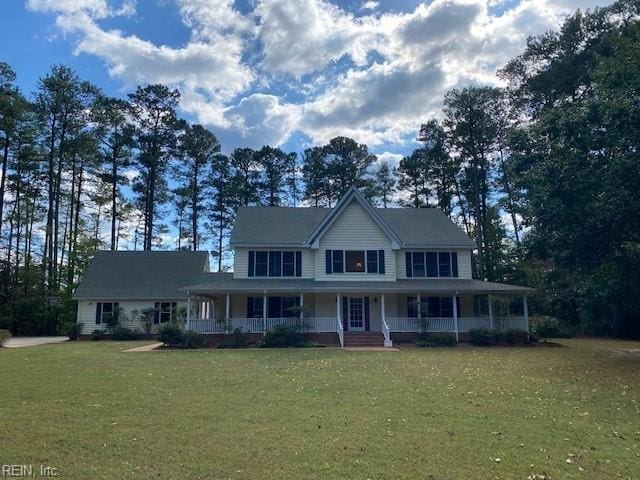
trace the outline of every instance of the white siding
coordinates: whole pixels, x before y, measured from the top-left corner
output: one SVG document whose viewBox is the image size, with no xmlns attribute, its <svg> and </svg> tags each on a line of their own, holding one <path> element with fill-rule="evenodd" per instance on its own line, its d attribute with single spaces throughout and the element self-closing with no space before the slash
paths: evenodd
<svg viewBox="0 0 640 480">
<path fill-rule="evenodd" d="M 149 308 L 153 308 L 156 301 L 171 301 L 159 299 L 160 300 L 138 301 L 124 301 L 112 300 L 117 301 L 125 316 L 120 322 L 121 326 L 132 329 L 136 329 L 143 334 L 144 328 L 141 322 L 133 319 L 133 310 L 140 312 L 145 309 Z M 83 323 L 82 334 L 91 334 L 94 330 L 99 329 L 103 330 L 106 329 L 106 324 L 95 324 L 96 310 L 96 301 L 90 301 L 82 300 L 78 302 L 78 308 L 77 319 L 78 323 Z M 177 307 L 186 307 L 186 301 L 178 301 Z"/>
<path fill-rule="evenodd" d="M 458 278 L 465 279 L 472 279 L 471 260 L 471 250 L 465 250 L 437 249 L 431 248 L 422 249 L 400 250 L 396 252 L 397 266 L 397 278 L 402 279 L 406 279 L 406 258 L 405 253 L 408 251 L 453 251 L 457 252 L 458 266 Z"/>
<path fill-rule="evenodd" d="M 299 278 L 313 278 L 314 264 L 312 251 L 308 249 L 274 248 L 257 248 L 236 248 L 234 251 L 234 265 L 233 274 L 234 278 L 248 278 L 248 253 L 250 250 L 271 251 L 302 251 L 302 267 L 301 271 L 302 277 L 296 277 Z M 268 279 L 269 277 L 257 277 L 261 279 Z M 281 277 L 270 277 L 272 278 L 283 278 Z"/>
<path fill-rule="evenodd" d="M 320 281 L 335 280 L 353 281 L 358 280 L 383 281 L 396 280 L 396 265 L 394 252 L 391 248 L 391 241 L 370 216 L 357 202 L 352 202 L 342 213 L 320 240 L 319 249 L 315 253 L 315 279 Z M 326 274 L 325 253 L 326 249 L 350 250 L 385 249 L 385 274 L 348 273 L 338 274 Z"/>
</svg>

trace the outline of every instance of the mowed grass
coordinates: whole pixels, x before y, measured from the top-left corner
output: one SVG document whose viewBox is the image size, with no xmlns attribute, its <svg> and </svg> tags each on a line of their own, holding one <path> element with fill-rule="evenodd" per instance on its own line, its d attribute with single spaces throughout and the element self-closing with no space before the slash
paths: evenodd
<svg viewBox="0 0 640 480">
<path fill-rule="evenodd" d="M 507 348 L 403 349 L 398 353 L 347 352 L 336 349 L 161 351 L 142 353 L 121 353 L 136 343 L 84 342 L 16 349 L 0 349 L 0 464 L 51 465 L 67 478 L 97 479 L 200 478 L 341 478 L 526 479 L 529 475 L 546 473 L 552 479 L 640 478 L 640 353 L 640 343 L 602 340 L 565 340 L 562 348 Z"/>
</svg>

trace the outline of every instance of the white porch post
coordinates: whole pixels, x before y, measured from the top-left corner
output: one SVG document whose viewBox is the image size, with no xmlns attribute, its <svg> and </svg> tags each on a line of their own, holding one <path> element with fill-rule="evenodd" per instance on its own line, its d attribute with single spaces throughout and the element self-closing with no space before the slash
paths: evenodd
<svg viewBox="0 0 640 480">
<path fill-rule="evenodd" d="M 225 303 L 225 320 L 229 320 L 230 316 L 230 294 L 228 293 L 226 294 Z"/>
<path fill-rule="evenodd" d="M 300 311 L 299 315 L 301 324 L 304 319 L 304 311 L 303 313 L 304 305 L 304 295 L 301 291 L 300 296 L 300 301 L 299 299 L 300 307 Z"/>
<path fill-rule="evenodd" d="M 263 297 L 263 335 L 266 335 L 267 329 L 267 294 L 266 290 L 264 290 Z"/>
<path fill-rule="evenodd" d="M 490 321 L 490 327 L 491 329 L 495 329 L 494 319 L 493 310 L 492 297 L 489 293 L 488 298 L 488 310 Z"/>
<path fill-rule="evenodd" d="M 528 336 L 529 329 L 529 325 L 528 304 L 528 297 L 525 293 L 525 295 L 523 295 L 523 314 L 527 333 Z"/>
<path fill-rule="evenodd" d="M 455 293 L 452 298 L 453 304 L 454 327 L 455 329 L 456 341 L 459 341 L 458 319 L 457 303 L 457 299 Z"/>
<path fill-rule="evenodd" d="M 422 320 L 421 307 L 421 295 L 417 292 L 416 297 L 417 304 L 416 308 L 418 323 L 418 333 L 421 333 Z"/>
<path fill-rule="evenodd" d="M 336 313 L 338 321 L 342 322 L 341 313 L 341 294 L 339 293 L 337 293 L 336 302 Z"/>
<path fill-rule="evenodd" d="M 381 315 L 383 328 L 386 322 L 385 309 L 385 295 L 386 294 L 382 293 L 380 298 L 381 302 Z"/>
<path fill-rule="evenodd" d="M 191 300 L 191 296 L 189 292 L 187 292 L 187 310 L 186 329 L 188 330 L 190 329 L 192 309 Z"/>
</svg>

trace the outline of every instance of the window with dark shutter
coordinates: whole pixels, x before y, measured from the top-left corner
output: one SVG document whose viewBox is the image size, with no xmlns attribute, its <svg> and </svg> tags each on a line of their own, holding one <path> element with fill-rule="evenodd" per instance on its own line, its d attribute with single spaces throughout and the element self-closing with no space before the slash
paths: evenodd
<svg viewBox="0 0 640 480">
<path fill-rule="evenodd" d="M 381 274 L 385 274 L 385 254 L 384 250 L 378 250 L 378 273 Z"/>
<path fill-rule="evenodd" d="M 440 297 L 428 297 L 427 302 L 427 313 L 429 318 L 433 318 L 440 317 Z"/>
<path fill-rule="evenodd" d="M 300 251 L 296 251 L 295 254 L 295 276 L 297 277 L 301 277 L 302 275 L 302 252 Z"/>
<path fill-rule="evenodd" d="M 267 276 L 268 272 L 268 251 L 256 251 L 255 254 L 256 259 L 255 260 L 255 276 L 258 277 Z"/>
<path fill-rule="evenodd" d="M 101 324 L 102 316 L 102 302 L 97 302 L 96 304 L 96 308 L 95 323 L 97 324 Z"/>
<path fill-rule="evenodd" d="M 282 276 L 287 276 L 292 277 L 295 273 L 295 256 L 294 252 L 288 251 L 284 251 L 282 254 Z"/>
<path fill-rule="evenodd" d="M 159 324 L 160 322 L 160 304 L 161 303 L 157 302 L 154 305 L 154 324 Z"/>
<path fill-rule="evenodd" d="M 426 277 L 438 277 L 438 254 L 435 252 L 426 252 Z"/>
<path fill-rule="evenodd" d="M 332 252 L 333 260 L 332 265 L 332 269 L 333 273 L 344 273 L 344 255 L 343 250 L 333 250 Z"/>
<path fill-rule="evenodd" d="M 326 270 L 326 274 L 331 274 L 333 270 L 332 267 L 333 263 L 332 250 L 326 250 L 325 252 Z"/>
<path fill-rule="evenodd" d="M 407 296 L 407 317 L 412 318 L 417 318 L 418 316 L 417 301 L 416 297 L 409 296 L 408 298 Z"/>
<path fill-rule="evenodd" d="M 441 252 L 438 254 L 439 264 L 439 277 L 451 277 L 451 256 L 450 252 Z"/>
<path fill-rule="evenodd" d="M 248 276 L 250 277 L 254 277 L 255 275 L 255 252 L 253 251 L 249 251 L 248 254 Z"/>
<path fill-rule="evenodd" d="M 412 256 L 411 252 L 407 252 L 405 253 L 406 273 L 406 277 L 409 278 L 413 277 L 412 260 Z"/>
<path fill-rule="evenodd" d="M 413 258 L 413 277 L 425 277 L 425 257 L 424 252 L 413 252 L 412 256 Z"/>
</svg>

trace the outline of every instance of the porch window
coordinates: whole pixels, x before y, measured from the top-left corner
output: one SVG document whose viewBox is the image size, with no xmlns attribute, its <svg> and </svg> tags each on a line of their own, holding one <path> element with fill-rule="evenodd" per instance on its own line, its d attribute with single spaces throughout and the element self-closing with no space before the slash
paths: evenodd
<svg viewBox="0 0 640 480">
<path fill-rule="evenodd" d="M 156 302 L 154 306 L 154 324 L 168 323 L 173 322 L 177 320 L 177 302 Z"/>
<path fill-rule="evenodd" d="M 297 317 L 296 307 L 299 307 L 299 297 L 268 297 L 268 318 L 284 318 Z"/>
<path fill-rule="evenodd" d="M 247 318 L 263 318 L 263 297 L 247 297 L 247 306 L 246 310 L 247 314 Z"/>
<path fill-rule="evenodd" d="M 302 251 L 248 251 L 248 267 L 247 269 L 249 277 L 302 277 Z"/>
<path fill-rule="evenodd" d="M 425 313 L 428 318 L 453 318 L 453 301 L 451 297 L 423 297 L 426 302 L 426 313 L 425 311 L 423 302 L 422 309 L 423 317 Z M 416 297 L 407 297 L 407 317 L 412 318 L 418 318 L 418 306 Z M 458 316 L 460 316 L 460 307 L 459 298 L 457 297 Z"/>
<path fill-rule="evenodd" d="M 96 302 L 96 311 L 95 322 L 98 326 L 100 324 L 108 324 L 113 317 L 116 321 L 118 318 L 119 302 Z"/>
</svg>

